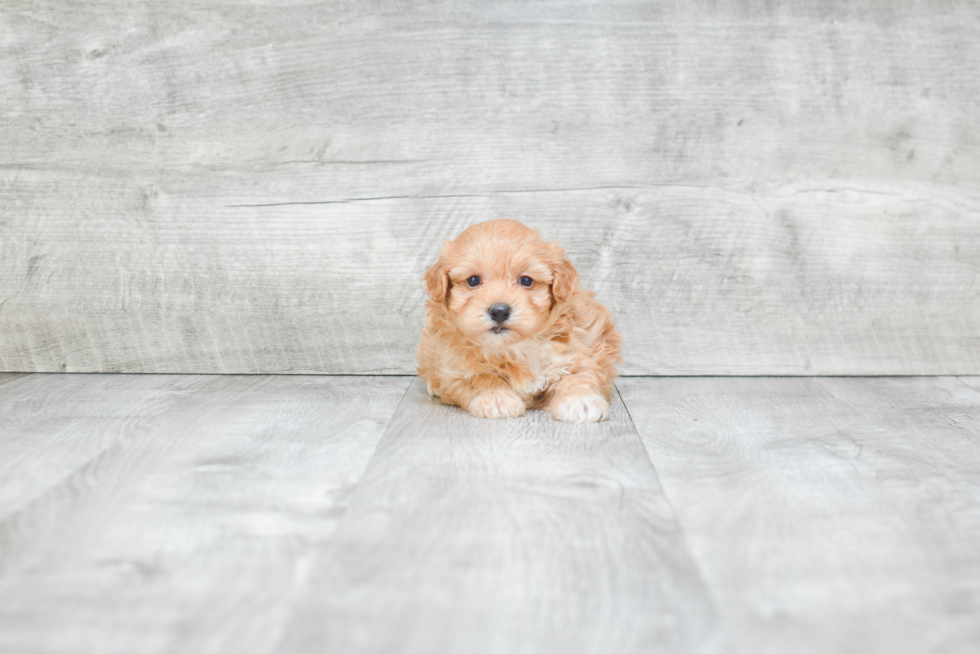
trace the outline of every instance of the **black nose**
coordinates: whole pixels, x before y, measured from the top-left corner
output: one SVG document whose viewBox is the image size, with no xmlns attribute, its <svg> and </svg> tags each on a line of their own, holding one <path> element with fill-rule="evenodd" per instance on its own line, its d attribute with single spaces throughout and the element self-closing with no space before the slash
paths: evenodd
<svg viewBox="0 0 980 654">
<path fill-rule="evenodd" d="M 508 320 L 511 314 L 511 308 L 509 305 L 497 303 L 493 305 L 489 308 L 488 313 L 494 322 L 495 322 L 499 325 L 502 324 Z"/>
</svg>

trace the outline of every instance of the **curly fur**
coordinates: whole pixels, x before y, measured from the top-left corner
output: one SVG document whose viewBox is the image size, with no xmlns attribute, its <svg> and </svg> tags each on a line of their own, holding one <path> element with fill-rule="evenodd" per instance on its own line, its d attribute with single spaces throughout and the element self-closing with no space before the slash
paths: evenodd
<svg viewBox="0 0 980 654">
<path fill-rule="evenodd" d="M 557 243 L 542 242 L 537 232 L 516 221 L 503 219 L 472 225 L 453 241 L 445 241 L 438 260 L 424 275 L 429 296 L 426 307 L 426 322 L 417 351 L 419 374 L 425 379 L 428 391 L 446 403 L 458 405 L 478 417 L 499 418 L 520 416 L 529 408 L 549 410 L 556 419 L 572 422 L 591 422 L 606 419 L 620 352 L 620 339 L 608 310 L 594 299 L 593 292 L 580 287 L 580 277 Z M 494 304 L 508 304 L 512 316 L 500 327 L 487 314 Z M 478 275 L 482 283 L 472 289 L 465 280 Z M 518 282 L 523 275 L 531 278 L 534 284 L 527 289 Z"/>
</svg>

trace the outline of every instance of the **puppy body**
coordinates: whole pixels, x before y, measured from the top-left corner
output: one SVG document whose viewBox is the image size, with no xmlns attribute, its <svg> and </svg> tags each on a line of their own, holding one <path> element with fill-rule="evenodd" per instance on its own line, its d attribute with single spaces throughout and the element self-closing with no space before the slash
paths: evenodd
<svg viewBox="0 0 980 654">
<path fill-rule="evenodd" d="M 428 391 L 450 404 L 457 404 L 478 417 L 499 418 L 521 416 L 528 407 L 548 410 L 557 419 L 572 422 L 593 422 L 607 418 L 616 365 L 620 360 L 620 340 L 608 310 L 594 299 L 593 292 L 580 288 L 578 274 L 557 245 L 542 242 L 536 232 L 513 220 L 496 220 L 471 226 L 454 241 L 444 243 L 439 260 L 424 275 L 429 295 L 426 310 L 426 323 L 417 352 L 420 374 L 426 381 Z"/>
</svg>

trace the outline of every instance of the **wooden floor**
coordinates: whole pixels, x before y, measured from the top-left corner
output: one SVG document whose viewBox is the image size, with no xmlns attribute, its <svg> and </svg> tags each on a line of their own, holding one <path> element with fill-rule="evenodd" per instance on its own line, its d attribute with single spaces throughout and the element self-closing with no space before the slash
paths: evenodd
<svg viewBox="0 0 980 654">
<path fill-rule="evenodd" d="M 510 421 L 481 421 L 431 400 L 412 377 L 85 375 L 0 375 L 0 653 L 285 652 L 563 652 L 773 652 L 980 652 L 980 378 L 621 378 L 610 422 L 589 426 L 560 425 L 538 411 Z"/>
</svg>

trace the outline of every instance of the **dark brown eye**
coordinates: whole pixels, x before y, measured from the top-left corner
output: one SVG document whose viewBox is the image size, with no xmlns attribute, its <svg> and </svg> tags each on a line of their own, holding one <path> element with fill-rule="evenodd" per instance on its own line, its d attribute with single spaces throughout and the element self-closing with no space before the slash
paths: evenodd
<svg viewBox="0 0 980 654">
<path fill-rule="evenodd" d="M 519 283 L 526 288 L 530 288 L 534 283 L 533 279 L 528 276 L 521 276 L 519 279 Z"/>
<path fill-rule="evenodd" d="M 475 287 L 481 285 L 481 279 L 478 275 L 474 275 L 465 280 L 469 287 Z"/>
</svg>

